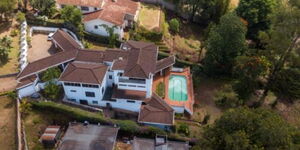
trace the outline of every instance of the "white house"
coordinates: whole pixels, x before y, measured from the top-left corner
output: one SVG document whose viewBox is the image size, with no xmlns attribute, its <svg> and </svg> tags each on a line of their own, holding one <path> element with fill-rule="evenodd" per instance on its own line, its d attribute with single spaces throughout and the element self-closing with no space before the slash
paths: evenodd
<svg viewBox="0 0 300 150">
<path fill-rule="evenodd" d="M 38 78 L 39 74 L 51 67 L 58 67 L 63 71 L 58 80 L 63 87 L 65 94 L 65 100 L 71 101 L 86 105 L 92 105 L 96 106 L 117 108 L 139 113 L 138 122 L 145 124 L 149 124 L 161 127 L 173 125 L 174 121 L 174 109 L 158 96 L 152 92 L 153 76 L 165 68 L 171 67 L 175 62 L 175 57 L 173 56 L 158 61 L 158 47 L 153 43 L 130 41 L 122 44 L 120 49 L 109 49 L 101 51 L 82 49 L 69 34 L 59 29 L 53 36 L 53 43 L 58 50 L 56 54 L 52 55 L 29 64 L 22 71 L 18 76 L 18 93 L 20 98 L 30 95 L 42 89 L 44 84 Z"/>
<path fill-rule="evenodd" d="M 115 33 L 119 35 L 120 38 L 122 38 L 124 34 L 123 35 L 123 30 L 128 27 L 132 27 L 133 23 L 137 20 L 140 4 L 133 0 L 56 0 L 57 6 L 60 9 L 68 5 L 76 6 L 81 10 L 84 15 L 83 21 L 84 23 L 84 27 L 86 31 L 91 33 L 104 36 L 108 36 L 106 29 L 100 25 L 105 25 L 109 27 L 114 27 Z"/>
</svg>

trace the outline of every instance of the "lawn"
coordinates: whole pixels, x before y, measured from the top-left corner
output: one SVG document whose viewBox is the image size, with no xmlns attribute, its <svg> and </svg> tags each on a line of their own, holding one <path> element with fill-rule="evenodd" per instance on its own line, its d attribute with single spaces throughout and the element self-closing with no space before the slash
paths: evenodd
<svg viewBox="0 0 300 150">
<path fill-rule="evenodd" d="M 88 43 L 89 47 L 88 45 L 87 49 L 96 50 L 104 50 L 108 49 L 109 46 L 105 44 L 99 43 L 88 41 L 89 45 Z"/>
<path fill-rule="evenodd" d="M 17 149 L 16 140 L 17 140 L 16 123 L 16 105 L 15 101 L 10 99 L 7 97 L 1 96 L 3 97 L 0 97 L 0 138 L 0 149 L 7 150 Z"/>
<path fill-rule="evenodd" d="M 154 5 L 141 3 L 141 8 L 138 19 L 139 24 L 149 30 L 152 30 L 159 29 L 160 23 L 160 7 Z"/>
</svg>

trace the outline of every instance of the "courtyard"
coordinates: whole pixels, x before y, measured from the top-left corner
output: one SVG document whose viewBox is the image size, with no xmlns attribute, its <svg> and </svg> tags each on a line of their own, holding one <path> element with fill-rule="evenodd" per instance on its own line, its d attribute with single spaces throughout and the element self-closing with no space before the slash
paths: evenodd
<svg viewBox="0 0 300 150">
<path fill-rule="evenodd" d="M 28 62 L 33 62 L 40 59 L 47 57 L 57 52 L 54 46 L 50 40 L 48 42 L 48 36 L 47 34 L 43 34 L 37 33 L 32 35 L 30 44 L 28 44 L 32 46 L 28 49 L 28 57 L 27 55 Z"/>
</svg>

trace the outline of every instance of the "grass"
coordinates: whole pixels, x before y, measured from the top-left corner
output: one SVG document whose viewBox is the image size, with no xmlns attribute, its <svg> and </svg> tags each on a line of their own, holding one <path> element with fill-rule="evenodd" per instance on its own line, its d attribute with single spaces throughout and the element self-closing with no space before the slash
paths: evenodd
<svg viewBox="0 0 300 150">
<path fill-rule="evenodd" d="M 99 43 L 88 41 L 89 42 L 89 46 L 88 49 L 97 50 L 104 50 L 108 49 L 109 46 L 108 45 Z"/>
<path fill-rule="evenodd" d="M 8 97 L 3 96 L 1 97 L 0 98 L 0 140 L 0 149 L 6 150 L 13 149 L 17 149 L 16 140 L 17 139 L 16 134 L 16 108 L 15 101 L 8 98 Z"/>
<path fill-rule="evenodd" d="M 1 66 L 0 67 L 0 75 L 14 73 L 18 71 L 18 65 L 19 49 L 19 35 L 18 35 L 14 37 L 12 37 L 13 42 L 12 43 L 12 47 L 13 47 L 9 53 L 9 58 L 7 63 Z"/>
<path fill-rule="evenodd" d="M 160 18 L 160 7 L 154 5 L 148 4 L 141 4 L 141 9 L 139 14 L 139 18 L 138 18 L 140 25 L 144 27 L 149 30 L 154 30 L 158 28 L 159 28 Z"/>
</svg>

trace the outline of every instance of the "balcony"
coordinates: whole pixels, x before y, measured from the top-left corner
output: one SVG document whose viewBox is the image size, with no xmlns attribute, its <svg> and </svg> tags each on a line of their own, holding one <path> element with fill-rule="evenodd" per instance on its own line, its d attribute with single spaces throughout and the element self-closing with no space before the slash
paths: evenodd
<svg viewBox="0 0 300 150">
<path fill-rule="evenodd" d="M 119 78 L 119 82 L 121 83 L 125 83 L 138 84 L 146 84 L 146 81 L 144 80 L 139 80 L 129 79 Z"/>
</svg>

